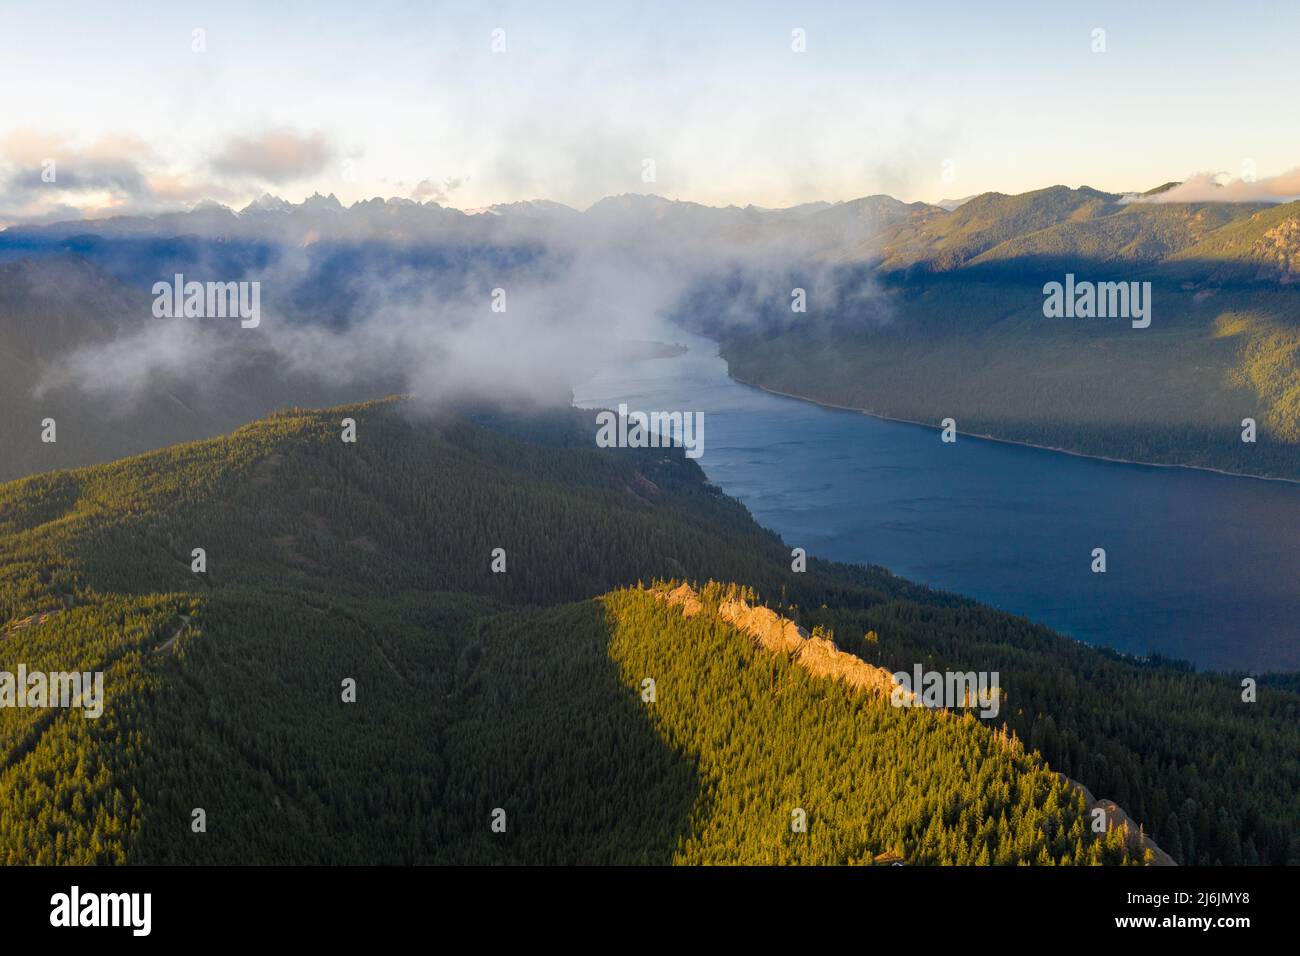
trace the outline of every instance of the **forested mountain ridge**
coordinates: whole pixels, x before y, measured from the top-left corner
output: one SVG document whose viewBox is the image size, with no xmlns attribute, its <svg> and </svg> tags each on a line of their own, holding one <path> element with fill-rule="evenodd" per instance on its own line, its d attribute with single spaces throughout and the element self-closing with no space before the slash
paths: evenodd
<svg viewBox="0 0 1300 956">
<path fill-rule="evenodd" d="M 1300 480 L 1300 341 L 1294 281 L 1300 262 L 1300 203 L 1173 202 L 1058 186 L 1014 196 L 987 193 L 948 211 L 935 208 L 884 228 L 862 241 L 838 245 L 815 265 L 790 263 L 778 280 L 735 281 L 723 288 L 704 282 L 683 300 L 680 321 L 718 340 L 735 378 L 789 395 L 932 426 L 951 416 L 961 432 L 1098 456 Z M 1081 284 L 1119 283 L 1135 297 L 1123 316 L 1047 316 L 1045 292 L 1068 278 Z M 785 286 L 807 290 L 802 313 L 770 291 Z M 1254 422 L 1253 440 L 1242 441 L 1247 418 Z"/>
<path fill-rule="evenodd" d="M 950 212 L 931 207 L 927 215 L 887 225 L 864 243 L 842 247 L 833 257 L 840 262 L 873 262 L 879 273 L 939 273 L 960 270 L 1024 269 L 1026 264 L 1095 266 L 1102 264 L 1152 268 L 1163 262 L 1214 258 L 1224 263 L 1262 257 L 1259 238 L 1273 234 L 1296 214 L 1296 204 L 1149 201 L 1152 194 L 1137 198 L 1085 188 L 1052 187 L 1016 195 L 987 193 L 975 196 Z M 1280 278 L 1289 271 L 1284 261 L 1279 271 L 1251 273 L 1244 269 L 1235 275 Z M 1255 266 L 1271 267 L 1279 263 L 1258 261 Z M 1204 278 L 1225 278 L 1226 273 Z"/>
<path fill-rule="evenodd" d="M 433 416 L 394 401 L 315 412 L 292 410 L 219 437 L 92 468 L 39 475 L 0 487 L 0 668 L 105 670 L 107 709 L 98 721 L 74 712 L 0 708 L 0 858 L 7 862 L 780 862 L 859 862 L 892 851 L 913 862 L 1118 862 L 1128 856 L 1119 834 L 1092 840 L 1078 795 L 1060 788 L 1058 770 L 1119 802 L 1180 862 L 1288 862 L 1300 857 L 1294 834 L 1300 695 L 1265 683 L 1258 704 L 1242 704 L 1235 679 L 1088 649 L 1025 621 L 902 581 L 882 570 L 811 561 L 807 573 L 791 572 L 788 550 L 676 451 L 594 448 L 590 412 L 505 421 L 477 412 Z M 999 670 L 1007 701 L 991 725 L 874 705 L 778 656 L 755 659 L 753 645 L 725 621 L 686 618 L 635 585 L 658 578 L 734 581 L 876 667 Z M 341 442 L 342 419 L 356 420 L 356 444 Z M 793 809 L 807 812 L 807 833 L 791 831 Z M 646 676 L 657 682 L 652 706 L 639 697 Z M 340 700 L 344 680 L 356 680 L 356 704 Z M 504 834 L 489 829 L 496 808 L 510 821 Z M 193 572 L 193 548 L 205 549 L 206 570 Z M 492 572 L 496 547 L 504 549 L 505 572 Z M 207 832 L 191 829 L 201 807 Z"/>
<path fill-rule="evenodd" d="M 674 587 L 668 584 L 650 590 L 656 598 L 680 609 L 687 618 L 710 612 L 751 639 L 756 647 L 783 657 L 810 675 L 840 683 L 858 693 L 864 693 L 894 702 L 894 698 L 915 707 L 919 702 L 918 694 L 901 687 L 888 669 L 869 664 L 860 657 L 838 649 L 822 627 L 810 632 L 767 608 L 750 602 L 755 597 L 744 589 L 733 586 L 722 588 L 712 583 L 700 593 L 685 583 Z M 1135 859 L 1144 860 L 1150 865 L 1172 865 L 1172 861 L 1114 801 L 1096 799 L 1085 787 L 1061 775 L 1062 782 L 1084 798 L 1086 813 L 1099 809 L 1111 827 L 1127 830 L 1127 850 Z M 1022 744 L 1013 735 L 1007 736 L 1005 726 L 995 738 L 1004 749 L 1023 753 Z M 952 712 L 940 708 L 928 711 L 941 720 L 948 718 Z"/>
<path fill-rule="evenodd" d="M 1045 319 L 1042 284 L 1065 275 L 1044 271 L 1031 278 L 935 276 L 922 283 L 877 286 L 855 313 L 815 309 L 795 323 L 778 316 L 768 327 L 702 327 L 722 341 L 722 353 L 734 378 L 788 395 L 935 427 L 952 417 L 959 432 L 1109 458 L 1214 469 L 1237 474 L 1300 480 L 1300 327 L 1294 317 L 1295 290 L 1226 288 L 1210 291 L 1156 284 L 1151 328 L 1133 330 L 1126 319 Z"/>
</svg>

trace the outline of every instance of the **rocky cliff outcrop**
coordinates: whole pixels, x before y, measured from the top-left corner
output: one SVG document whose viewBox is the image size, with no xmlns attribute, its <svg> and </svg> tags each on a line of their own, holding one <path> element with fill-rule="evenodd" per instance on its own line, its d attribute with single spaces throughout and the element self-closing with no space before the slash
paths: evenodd
<svg viewBox="0 0 1300 956">
<path fill-rule="evenodd" d="M 891 672 L 838 649 L 829 639 L 814 635 L 768 608 L 749 604 L 739 593 L 731 593 L 720 601 L 717 614 L 720 618 L 754 640 L 755 644 L 770 652 L 788 654 L 794 662 L 813 676 L 839 680 L 857 689 L 889 696 L 897 684 Z M 1175 861 L 1155 843 L 1127 813 L 1112 800 L 1098 799 L 1082 784 L 1062 774 L 1058 774 L 1062 782 L 1083 795 L 1090 820 L 1093 810 L 1099 808 L 1105 813 L 1108 830 L 1121 826 L 1128 830 L 1131 847 L 1150 851 L 1149 865 L 1176 865 Z M 706 609 L 697 592 L 686 583 L 671 589 L 666 587 L 651 589 L 655 596 L 671 605 L 680 607 L 685 617 L 695 617 Z M 914 702 L 916 696 L 909 692 L 906 697 Z"/>
</svg>

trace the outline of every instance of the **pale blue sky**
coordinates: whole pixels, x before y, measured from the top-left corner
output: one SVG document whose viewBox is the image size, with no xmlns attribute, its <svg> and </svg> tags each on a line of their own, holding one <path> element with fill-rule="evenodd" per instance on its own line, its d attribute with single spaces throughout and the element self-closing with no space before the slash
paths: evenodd
<svg viewBox="0 0 1300 956">
<path fill-rule="evenodd" d="M 135 3 L 0 4 L 0 177 L 0 214 L 65 205 L 127 208 L 188 202 L 204 194 L 236 204 L 265 189 L 295 200 L 317 189 L 345 199 L 416 194 L 466 208 L 527 198 L 550 198 L 582 206 L 608 193 L 647 192 L 710 203 L 781 205 L 886 192 L 905 199 L 937 200 L 991 190 L 1017 192 L 1062 182 L 1123 192 L 1206 171 L 1238 175 L 1248 159 L 1262 178 L 1300 166 L 1300 128 L 1288 103 L 1299 86 L 1300 4 L 1155 2 L 661 3 L 373 3 Z M 302 145 L 270 173 L 247 155 L 275 131 Z M 63 186 L 24 192 L 26 171 L 48 155 L 59 160 Z M 807 53 L 791 52 L 792 29 L 807 30 Z M 506 52 L 490 51 L 493 28 L 505 29 Z M 1092 30 L 1106 30 L 1106 52 L 1092 53 Z M 192 52 L 193 29 L 206 30 L 206 53 Z M 641 181 L 645 158 L 656 161 L 656 183 Z"/>
</svg>

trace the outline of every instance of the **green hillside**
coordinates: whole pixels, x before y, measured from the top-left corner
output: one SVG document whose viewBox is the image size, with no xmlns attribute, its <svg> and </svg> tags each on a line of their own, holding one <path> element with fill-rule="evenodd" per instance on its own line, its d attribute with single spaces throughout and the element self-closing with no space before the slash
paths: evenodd
<svg viewBox="0 0 1300 956">
<path fill-rule="evenodd" d="M 1240 218 L 1204 237 L 1201 241 L 1172 257 L 1175 270 L 1190 276 L 1198 276 L 1201 282 L 1241 280 L 1293 282 L 1300 273 L 1300 201 L 1252 210 L 1249 218 Z"/>
<path fill-rule="evenodd" d="M 880 250 L 879 268 L 884 272 L 901 271 L 940 272 L 960 267 L 981 254 L 1011 239 L 1051 227 L 1066 221 L 1083 221 L 1107 211 L 1118 197 L 1085 187 L 1078 189 L 1056 186 L 1013 196 L 996 193 L 987 193 L 974 197 L 951 212 L 938 211 L 917 221 L 908 221 L 885 232 L 871 245 L 847 253 L 845 259 Z"/>
<path fill-rule="evenodd" d="M 727 307 L 718 294 L 702 289 L 681 316 L 683 321 L 720 340 L 732 374 L 743 381 L 804 398 L 909 421 L 935 424 L 951 416 L 964 432 L 1105 457 L 1212 468 L 1251 475 L 1300 479 L 1300 335 L 1293 282 L 1300 265 L 1300 204 L 1120 202 L 1121 197 L 1086 188 L 1054 187 L 1017 196 L 985 193 L 947 213 L 937 209 L 886 229 L 835 257 L 832 277 L 819 276 L 807 315 L 791 315 L 785 302 L 755 301 L 752 322 L 719 322 Z M 1063 282 L 1068 272 L 1080 282 L 1150 283 L 1150 327 L 1134 329 L 1126 317 L 1053 318 L 1043 315 L 1045 283 Z M 1256 443 L 1241 442 L 1243 418 L 1258 425 Z"/>
<path fill-rule="evenodd" d="M 589 414 L 505 421 L 465 413 L 428 419 L 402 403 L 386 402 L 319 412 L 289 411 L 217 438 L 85 470 L 44 474 L 0 487 L 0 670 L 105 670 L 107 706 L 99 721 L 68 710 L 0 709 L 0 860 L 7 862 L 862 862 L 891 851 L 909 862 L 1119 862 L 1136 859 L 1119 830 L 1094 838 L 1081 799 L 1053 776 L 1059 770 L 1119 804 L 1181 862 L 1281 862 L 1300 859 L 1296 836 L 1300 695 L 1268 686 L 1256 705 L 1239 704 L 1235 680 L 1117 658 L 962 599 L 924 590 L 879 570 L 813 562 L 805 575 L 790 572 L 788 550 L 677 454 L 593 448 Z M 893 708 L 763 649 L 712 612 L 689 617 L 637 585 L 658 578 L 741 581 L 807 627 L 830 626 L 840 647 L 893 670 L 925 665 L 998 670 L 1006 699 L 996 721 Z M 358 443 L 339 441 L 341 418 L 356 418 Z M 206 548 L 207 573 L 191 572 L 192 548 Z M 494 547 L 505 548 L 507 572 L 491 572 Z M 795 807 L 807 813 L 807 833 L 789 829 Z M 191 831 L 193 809 L 206 811 L 207 832 Z M 658 684 L 652 705 L 639 696 L 646 676 Z M 496 808 L 506 811 L 506 833 L 489 829 Z M 347 678 L 356 681 L 356 703 L 341 700 Z M 710 610 L 722 591 L 703 589 Z"/>
<path fill-rule="evenodd" d="M 1206 203 L 1194 204 L 1164 203 L 1130 203 L 1111 207 L 1107 214 L 1068 220 L 1012 238 L 968 260 L 971 266 L 1031 260 L 1043 265 L 1057 262 L 1062 270 L 1071 269 L 1081 272 L 1098 264 L 1135 264 L 1154 263 L 1171 256 L 1193 250 L 1208 236 L 1266 207 L 1261 204 Z"/>
<path fill-rule="evenodd" d="M 1056 186 L 1016 195 L 988 193 L 975 196 L 952 211 L 923 206 L 907 218 L 882 219 L 872 237 L 842 246 L 832 258 L 843 263 L 870 261 L 884 274 L 903 273 L 912 276 L 997 264 L 1048 265 L 1059 261 L 1079 270 L 1102 263 L 1153 264 L 1169 259 L 1258 260 L 1275 252 L 1260 237 L 1294 215 L 1294 206 L 1278 207 L 1265 203 L 1196 202 L 1190 203 L 1127 201 L 1121 196 L 1084 187 Z M 1143 195 L 1147 199 L 1165 190 L 1162 186 Z"/>
<path fill-rule="evenodd" d="M 898 419 L 935 425 L 952 416 L 961 432 L 1134 461 L 1215 468 L 1242 474 L 1300 479 L 1300 416 L 1300 330 L 1289 290 L 1222 289 L 1212 294 L 1157 285 L 1150 329 L 1135 330 L 1122 320 L 1044 318 L 1040 284 L 946 274 L 920 285 L 886 286 L 874 292 L 874 309 L 888 317 L 877 322 L 818 315 L 778 332 L 737 328 L 724 335 L 722 353 L 734 378 L 784 393 Z M 1242 443 L 1242 419 L 1257 421 L 1257 442 Z"/>
</svg>

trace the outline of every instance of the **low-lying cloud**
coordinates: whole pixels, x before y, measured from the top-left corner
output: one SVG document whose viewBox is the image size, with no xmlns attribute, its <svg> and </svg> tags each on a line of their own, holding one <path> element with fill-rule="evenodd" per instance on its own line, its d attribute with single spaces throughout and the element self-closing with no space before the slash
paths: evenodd
<svg viewBox="0 0 1300 956">
<path fill-rule="evenodd" d="M 1300 167 L 1275 176 L 1255 179 L 1243 178 L 1230 179 L 1225 174 L 1201 173 L 1159 194 L 1132 198 L 1131 202 L 1168 203 L 1201 202 L 1257 202 L 1280 203 L 1300 199 Z"/>
<path fill-rule="evenodd" d="M 129 413 L 163 389 L 182 387 L 211 401 L 234 387 L 249 392 L 278 379 L 354 388 L 369 398 L 401 390 L 433 404 L 464 399 L 505 405 L 568 403 L 568 387 L 589 378 L 633 341 L 672 341 L 671 320 L 687 313 L 709 328 L 756 322 L 763 313 L 780 321 L 810 321 L 814 316 L 791 313 L 792 286 L 804 287 L 813 305 L 871 294 L 866 284 L 847 292 L 837 289 L 834 269 L 810 256 L 805 230 L 751 236 L 753 220 L 724 218 L 716 232 L 704 227 L 714 216 L 647 197 L 628 197 L 634 214 L 558 217 L 512 245 L 483 247 L 451 264 L 425 264 L 403 244 L 363 243 L 369 265 L 356 271 L 331 263 L 328 279 L 346 284 L 325 291 L 326 298 L 350 303 L 341 321 L 321 322 L 319 311 L 297 307 L 305 292 L 319 302 L 322 278 L 313 269 L 310 249 L 298 247 L 261 276 L 223 276 L 198 266 L 186 279 L 262 282 L 262 320 L 257 329 L 241 329 L 233 319 L 142 319 L 133 331 L 110 346 L 92 345 L 69 353 L 45 376 L 44 388 L 74 388 Z"/>
<path fill-rule="evenodd" d="M 177 169 L 138 136 L 128 133 L 106 134 L 88 142 L 57 132 L 22 127 L 0 137 L 0 227 L 16 223 L 39 224 L 115 215 L 149 215 L 174 211 L 203 200 L 236 203 L 273 187 L 317 175 L 337 158 L 337 150 L 323 134 L 282 128 L 228 136 L 206 167 Z"/>
<path fill-rule="evenodd" d="M 324 135 L 318 132 L 302 133 L 289 128 L 277 128 L 250 135 L 231 136 L 211 161 L 211 169 L 220 176 L 252 178 L 270 184 L 281 185 L 321 173 L 335 157 L 335 149 Z"/>
<path fill-rule="evenodd" d="M 418 201 L 431 201 L 441 204 L 448 204 L 453 194 L 468 180 L 464 177 L 447 177 L 440 182 L 429 178 L 420 181 L 411 192 L 411 198 Z"/>
</svg>

